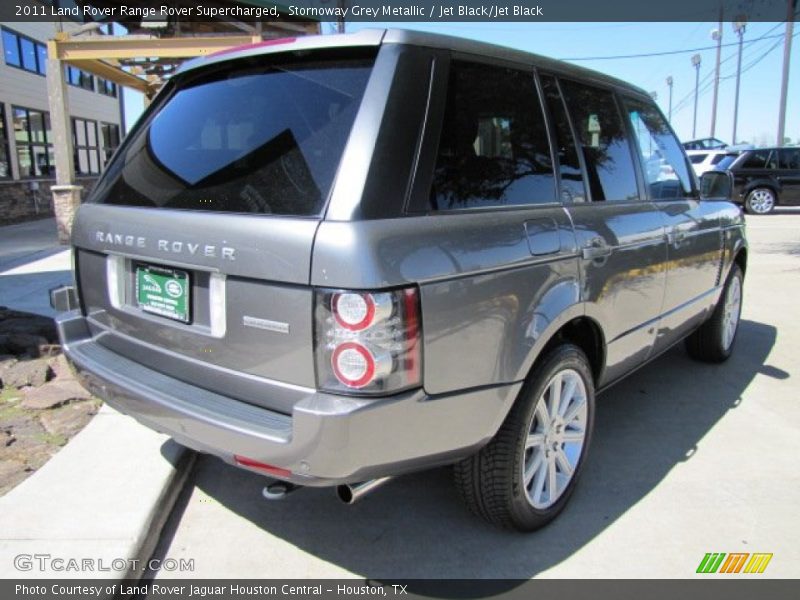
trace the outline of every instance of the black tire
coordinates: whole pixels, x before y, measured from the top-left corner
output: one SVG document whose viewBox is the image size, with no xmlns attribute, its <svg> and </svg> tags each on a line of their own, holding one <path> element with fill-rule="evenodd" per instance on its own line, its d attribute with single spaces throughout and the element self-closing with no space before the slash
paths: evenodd
<svg viewBox="0 0 800 600">
<path fill-rule="evenodd" d="M 581 349 L 571 344 L 563 344 L 550 351 L 533 369 L 508 415 L 494 438 L 480 452 L 454 465 L 455 483 L 460 495 L 470 511 L 493 524 L 525 532 L 537 530 L 552 521 L 565 507 L 576 485 L 590 445 L 594 418 L 594 383 L 587 358 Z M 583 431 L 585 436 L 570 478 L 551 506 L 536 508 L 526 489 L 523 473 L 524 466 L 532 464 L 534 453 L 541 452 L 544 457 L 545 444 L 532 448 L 525 448 L 528 436 L 535 424 L 534 418 L 539 402 L 543 402 L 550 382 L 560 372 L 577 382 L 572 373 L 578 374 L 584 385 L 586 410 Z M 530 481 L 531 488 L 536 485 L 537 474 Z M 567 414 L 578 402 L 567 405 Z M 579 431 L 569 429 L 567 425 L 561 431 Z M 550 459 L 541 458 L 540 464 Z M 562 442 L 561 449 L 567 450 Z M 530 471 L 538 472 L 541 467 Z"/>
<path fill-rule="evenodd" d="M 689 354 L 693 359 L 705 362 L 716 363 L 723 362 L 729 358 L 734 347 L 741 313 L 743 274 L 739 266 L 734 264 L 729 274 L 724 288 L 716 306 L 710 318 L 686 339 L 686 347 Z M 738 285 L 739 302 L 736 311 L 736 322 L 732 337 L 728 340 L 725 333 L 728 314 L 727 305 L 728 295 L 734 293 L 733 287 Z"/>
<path fill-rule="evenodd" d="M 750 214 L 763 215 L 771 213 L 778 201 L 775 191 L 767 187 L 759 187 L 750 191 L 747 196 L 744 204 L 746 212 Z"/>
</svg>

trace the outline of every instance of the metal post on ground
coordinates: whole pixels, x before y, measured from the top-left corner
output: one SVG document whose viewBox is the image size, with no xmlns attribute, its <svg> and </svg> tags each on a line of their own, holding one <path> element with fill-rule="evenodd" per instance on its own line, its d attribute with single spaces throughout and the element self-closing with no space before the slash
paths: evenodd
<svg viewBox="0 0 800 600">
<path fill-rule="evenodd" d="M 794 20 L 794 11 L 797 0 L 787 0 L 787 17 L 784 44 L 782 79 L 779 109 L 779 115 L 777 139 L 777 146 L 784 146 L 786 111 L 791 52 Z"/>
</svg>

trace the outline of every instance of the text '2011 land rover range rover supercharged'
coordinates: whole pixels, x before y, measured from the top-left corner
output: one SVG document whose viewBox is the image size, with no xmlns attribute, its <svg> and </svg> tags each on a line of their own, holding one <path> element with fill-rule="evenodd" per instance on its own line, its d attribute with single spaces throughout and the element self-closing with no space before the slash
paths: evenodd
<svg viewBox="0 0 800 600">
<path fill-rule="evenodd" d="M 596 73 L 522 52 L 444 37 L 392 30 L 264 43 L 189 62 L 170 80 L 120 148 L 73 223 L 76 290 L 54 294 L 73 308 L 57 318 L 64 349 L 86 386 L 119 410 L 199 451 L 296 486 L 337 486 L 350 501 L 394 475 L 453 463 L 457 486 L 470 509 L 492 522 L 526 531 L 553 519 L 567 502 L 584 463 L 592 433 L 596 393 L 683 339 L 696 358 L 722 362 L 734 347 L 747 254 L 741 210 L 729 202 L 730 184 L 719 172 L 704 182 L 713 193 L 701 194 L 682 148 L 652 99 L 640 89 Z"/>
</svg>

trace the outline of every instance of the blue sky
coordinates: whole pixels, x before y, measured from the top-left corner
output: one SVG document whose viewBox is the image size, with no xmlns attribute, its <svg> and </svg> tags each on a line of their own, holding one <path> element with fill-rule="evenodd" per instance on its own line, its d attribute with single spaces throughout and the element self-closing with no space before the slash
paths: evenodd
<svg viewBox="0 0 800 600">
<path fill-rule="evenodd" d="M 498 44 L 561 59 L 567 59 L 689 50 L 715 45 L 709 33 L 718 26 L 714 23 L 347 23 L 347 32 L 353 32 L 365 28 L 392 26 L 442 33 Z M 691 139 L 694 101 L 695 71 L 690 58 L 695 53 L 702 55 L 696 138 L 710 135 L 713 77 L 716 49 L 662 56 L 608 60 L 574 60 L 576 64 L 615 76 L 657 93 L 657 100 L 664 113 L 668 113 L 669 91 L 665 78 L 673 76 L 673 102 L 672 125 L 681 139 Z M 773 145 L 776 141 L 785 25 L 777 23 L 750 23 L 745 30 L 737 139 L 752 143 Z M 730 143 L 732 138 L 736 67 L 738 46 L 723 46 L 716 137 Z M 800 27 L 796 26 L 792 49 L 787 110 L 786 134 L 795 144 L 800 142 Z M 730 23 L 723 23 L 723 44 L 735 44 L 738 40 Z M 138 117 L 140 102 L 133 101 L 127 113 L 130 118 Z M 324 23 L 324 29 L 327 33 L 332 28 Z"/>
</svg>

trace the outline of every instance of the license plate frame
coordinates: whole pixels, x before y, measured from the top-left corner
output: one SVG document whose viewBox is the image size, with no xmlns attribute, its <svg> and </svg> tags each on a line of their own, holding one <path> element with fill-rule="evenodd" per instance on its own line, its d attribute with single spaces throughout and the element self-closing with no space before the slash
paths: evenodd
<svg viewBox="0 0 800 600">
<path fill-rule="evenodd" d="M 187 324 L 191 322 L 191 276 L 188 271 L 180 269 L 144 263 L 135 263 L 134 268 L 135 294 L 134 299 L 137 307 L 144 312 L 157 315 L 178 322 Z"/>
</svg>

